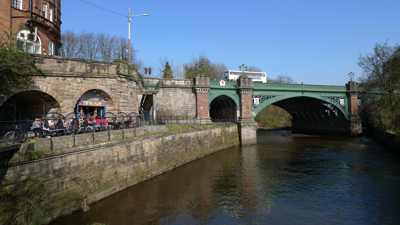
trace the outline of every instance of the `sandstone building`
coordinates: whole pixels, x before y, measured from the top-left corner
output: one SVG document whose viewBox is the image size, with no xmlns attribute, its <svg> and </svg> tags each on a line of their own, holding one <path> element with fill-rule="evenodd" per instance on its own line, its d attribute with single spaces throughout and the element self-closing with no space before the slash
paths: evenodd
<svg viewBox="0 0 400 225">
<path fill-rule="evenodd" d="M 46 55 L 58 55 L 58 51 L 61 46 L 61 33 L 60 29 L 61 23 L 61 0 L 0 0 L 0 30 L 1 34 L 8 33 L 11 31 L 15 38 L 17 36 L 18 45 L 27 52 Z"/>
</svg>

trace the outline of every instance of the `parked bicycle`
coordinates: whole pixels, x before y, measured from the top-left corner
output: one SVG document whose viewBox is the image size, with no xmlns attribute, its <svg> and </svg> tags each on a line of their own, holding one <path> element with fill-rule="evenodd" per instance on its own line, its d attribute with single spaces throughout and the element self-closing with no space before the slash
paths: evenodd
<svg viewBox="0 0 400 225">
<path fill-rule="evenodd" d="M 26 141 L 28 137 L 27 138 L 27 133 L 23 130 L 20 124 L 17 124 L 14 131 L 9 131 L 4 137 L 5 142 L 10 145 L 15 143 L 17 142 L 21 143 Z"/>
</svg>

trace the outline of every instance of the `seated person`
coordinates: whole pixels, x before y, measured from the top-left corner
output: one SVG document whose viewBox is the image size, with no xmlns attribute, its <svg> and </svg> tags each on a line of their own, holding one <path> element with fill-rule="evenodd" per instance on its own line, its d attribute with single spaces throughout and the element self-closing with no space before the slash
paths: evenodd
<svg viewBox="0 0 400 225">
<path fill-rule="evenodd" d="M 77 118 L 74 118 L 71 123 L 71 130 L 74 134 L 78 132 L 79 128 L 79 122 Z"/>
<path fill-rule="evenodd" d="M 130 125 L 132 121 L 132 117 L 130 114 L 128 118 L 128 119 L 125 123 L 126 127 L 130 127 L 128 126 Z"/>
<path fill-rule="evenodd" d="M 85 119 L 84 119 L 82 123 L 82 127 L 86 128 L 88 126 L 88 122 L 89 118 Z"/>
<path fill-rule="evenodd" d="M 62 118 L 59 118 L 56 125 L 56 129 L 64 129 L 64 124 L 62 120 L 60 119 Z"/>
<path fill-rule="evenodd" d="M 41 124 L 41 128 L 39 132 L 39 136 L 42 137 L 44 136 L 44 132 L 47 132 L 47 134 L 50 129 L 48 120 L 45 119 Z"/>
<path fill-rule="evenodd" d="M 100 116 L 96 116 L 95 120 L 95 124 L 96 126 L 100 126 L 101 124 L 101 117 Z"/>
<path fill-rule="evenodd" d="M 50 128 L 51 128 L 55 126 L 55 124 L 53 120 L 54 119 L 50 119 L 48 122 L 49 129 Z"/>
<path fill-rule="evenodd" d="M 113 117 L 113 122 L 112 120 L 113 124 L 114 129 L 119 129 L 119 123 L 116 117 Z"/>
<path fill-rule="evenodd" d="M 103 117 L 101 122 L 102 126 L 107 126 L 108 124 L 107 119 L 104 117 Z"/>
<path fill-rule="evenodd" d="M 33 130 L 35 134 L 35 136 L 36 138 L 39 134 L 41 129 L 40 126 L 41 128 L 40 120 L 39 118 L 35 118 L 34 122 L 32 124 L 31 130 Z"/>
</svg>

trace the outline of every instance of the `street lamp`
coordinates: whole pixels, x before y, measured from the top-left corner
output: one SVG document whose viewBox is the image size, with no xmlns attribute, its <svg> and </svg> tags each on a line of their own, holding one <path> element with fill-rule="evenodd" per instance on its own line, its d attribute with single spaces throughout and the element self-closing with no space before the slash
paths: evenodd
<svg viewBox="0 0 400 225">
<path fill-rule="evenodd" d="M 245 70 L 246 72 L 248 67 L 243 64 L 240 66 L 239 67 L 240 71 L 242 71 L 242 76 L 245 76 Z"/>
<path fill-rule="evenodd" d="M 350 77 L 350 82 L 354 81 L 353 80 L 354 74 L 355 73 L 351 72 L 347 75 Z"/>
<path fill-rule="evenodd" d="M 131 17 L 142 16 L 148 16 L 148 14 L 131 15 L 130 14 L 130 8 L 128 8 L 128 29 L 129 35 L 128 42 L 128 67 L 129 65 L 130 65 L 131 55 L 131 49 L 130 32 L 130 27 Z M 128 72 L 129 70 L 129 66 L 128 68 Z"/>
</svg>

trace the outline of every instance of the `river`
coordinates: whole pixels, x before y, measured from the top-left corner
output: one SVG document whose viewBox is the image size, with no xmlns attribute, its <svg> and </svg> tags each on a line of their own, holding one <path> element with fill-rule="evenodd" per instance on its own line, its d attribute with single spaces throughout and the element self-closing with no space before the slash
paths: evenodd
<svg viewBox="0 0 400 225">
<path fill-rule="evenodd" d="M 79 211 L 57 221 L 54 225 L 89 224 L 96 222 L 112 225 L 153 224 L 314 224 L 400 224 L 400 153 L 386 148 L 371 139 L 364 137 L 339 137 L 292 135 L 286 131 L 258 131 L 258 145 L 232 147 L 208 156 L 136 185 L 91 205 L 88 213 Z"/>
</svg>

